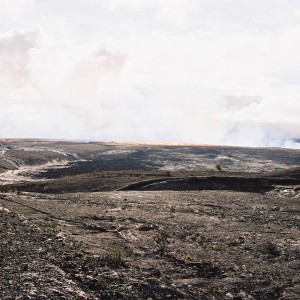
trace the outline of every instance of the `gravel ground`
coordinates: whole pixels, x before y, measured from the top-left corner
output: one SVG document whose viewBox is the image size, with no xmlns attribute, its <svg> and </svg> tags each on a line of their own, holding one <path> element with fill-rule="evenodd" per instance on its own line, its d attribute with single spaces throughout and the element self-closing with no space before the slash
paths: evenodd
<svg viewBox="0 0 300 300">
<path fill-rule="evenodd" d="M 282 194 L 265 195 L 227 191 L 175 192 L 165 191 L 161 192 L 119 192 L 48 195 L 33 193 L 0 195 L 1 261 L 1 299 L 221 299 L 234 299 L 291 300 L 300 299 L 300 281 L 299 198 Z"/>
</svg>

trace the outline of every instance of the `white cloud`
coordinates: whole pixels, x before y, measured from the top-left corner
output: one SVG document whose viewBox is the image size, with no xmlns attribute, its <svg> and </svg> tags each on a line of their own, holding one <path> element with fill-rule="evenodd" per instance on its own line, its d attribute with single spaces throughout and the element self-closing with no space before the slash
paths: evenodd
<svg viewBox="0 0 300 300">
<path fill-rule="evenodd" d="M 1 0 L 0 19 L 0 32 L 6 32 L 10 31 L 15 28 L 24 29 L 34 27 L 35 23 L 36 15 L 36 0 Z"/>
<path fill-rule="evenodd" d="M 294 139 L 300 137 L 300 85 L 298 81 L 300 70 L 300 20 L 299 16 L 300 4 L 292 0 L 278 0 L 275 5 L 271 0 L 246 0 L 242 2 L 237 0 L 188 0 L 160 1 L 114 0 L 110 1 L 82 0 L 27 1 L 5 0 L 0 23 L 0 126 L 0 136 L 5 137 L 40 137 L 109 140 L 163 141 L 270 146 L 298 146 Z"/>
<path fill-rule="evenodd" d="M 26 84 L 28 79 L 28 74 L 27 65 L 29 61 L 29 52 L 31 48 L 37 47 L 37 38 L 38 34 L 36 30 L 32 30 L 28 31 L 24 30 L 13 30 L 4 34 L 0 34 L 0 81 L 2 85 L 8 84 L 13 85 Z"/>
</svg>

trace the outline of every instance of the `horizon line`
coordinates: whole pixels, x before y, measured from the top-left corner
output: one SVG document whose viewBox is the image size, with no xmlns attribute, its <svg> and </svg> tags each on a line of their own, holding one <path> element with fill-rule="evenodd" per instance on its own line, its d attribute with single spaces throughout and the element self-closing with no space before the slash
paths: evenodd
<svg viewBox="0 0 300 300">
<path fill-rule="evenodd" d="M 123 141 L 103 141 L 92 139 L 81 139 L 47 138 L 17 138 L 11 137 L 13 138 L 0 138 L 0 142 L 18 141 L 37 142 L 57 142 L 64 143 L 62 142 L 77 143 L 86 143 L 84 144 L 92 143 L 112 145 L 138 145 L 161 146 L 183 146 L 206 147 L 223 147 L 236 148 L 234 147 L 243 148 L 254 148 L 258 149 L 262 148 L 277 149 L 275 148 L 283 149 L 300 150 L 296 148 L 291 148 L 280 146 L 246 146 L 240 145 L 218 144 L 197 143 L 183 142 L 174 142 L 176 141 L 169 142 L 165 142 L 151 141 L 145 142 Z"/>
</svg>

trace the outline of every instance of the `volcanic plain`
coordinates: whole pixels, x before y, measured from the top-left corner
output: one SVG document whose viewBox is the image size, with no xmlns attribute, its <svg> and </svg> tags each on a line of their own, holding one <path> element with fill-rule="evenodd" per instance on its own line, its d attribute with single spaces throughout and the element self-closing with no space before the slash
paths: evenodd
<svg viewBox="0 0 300 300">
<path fill-rule="evenodd" d="M 300 299 L 300 150 L 273 148 L 248 148 L 216 146 L 128 144 L 85 142 L 72 142 L 0 139 L 0 299 L 234 299 L 289 300 Z"/>
</svg>

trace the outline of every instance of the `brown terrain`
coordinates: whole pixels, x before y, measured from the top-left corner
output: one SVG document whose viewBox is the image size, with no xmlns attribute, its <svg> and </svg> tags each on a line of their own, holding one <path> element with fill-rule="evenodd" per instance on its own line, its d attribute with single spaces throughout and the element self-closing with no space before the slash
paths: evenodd
<svg viewBox="0 0 300 300">
<path fill-rule="evenodd" d="M 0 232 L 1 236 L 0 253 L 0 299 L 203 299 L 274 299 L 289 300 L 300 299 L 300 150 L 273 148 L 249 148 L 183 145 L 157 145 L 67 142 L 28 140 L 0 140 Z"/>
</svg>

